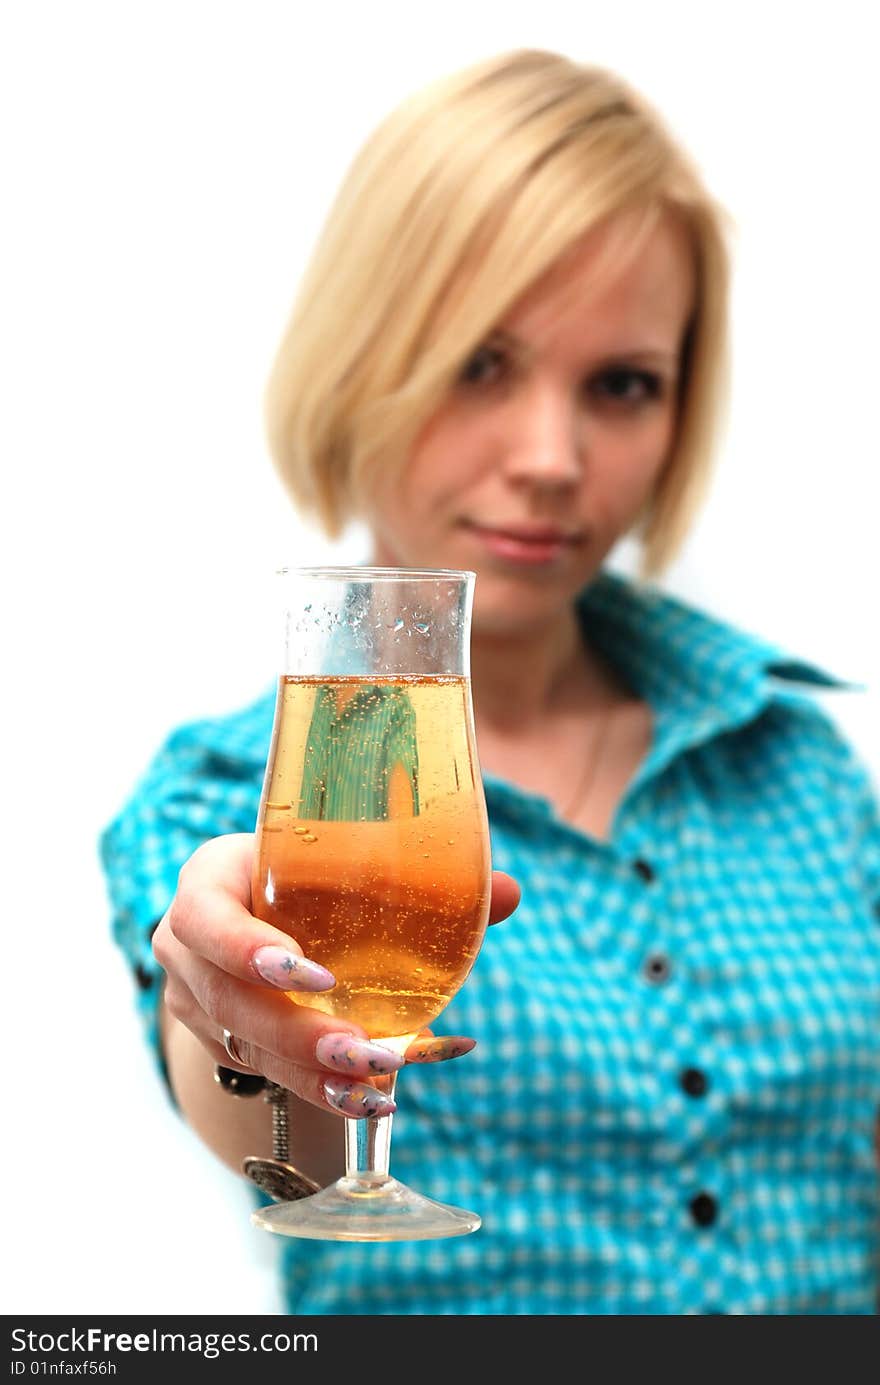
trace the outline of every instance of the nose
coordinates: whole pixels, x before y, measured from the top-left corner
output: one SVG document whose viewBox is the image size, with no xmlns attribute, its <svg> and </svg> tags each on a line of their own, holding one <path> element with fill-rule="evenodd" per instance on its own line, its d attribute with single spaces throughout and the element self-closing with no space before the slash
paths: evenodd
<svg viewBox="0 0 880 1385">
<path fill-rule="evenodd" d="M 534 381 L 519 398 L 509 417 L 509 430 L 505 443 L 505 467 L 510 480 L 550 489 L 560 489 L 574 486 L 580 481 L 583 467 L 584 438 L 581 412 L 567 390 L 551 382 Z"/>
</svg>

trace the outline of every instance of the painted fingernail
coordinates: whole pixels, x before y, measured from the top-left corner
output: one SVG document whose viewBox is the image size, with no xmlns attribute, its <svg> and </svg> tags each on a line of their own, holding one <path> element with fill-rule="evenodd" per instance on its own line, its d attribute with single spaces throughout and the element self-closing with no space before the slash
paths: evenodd
<svg viewBox="0 0 880 1385">
<path fill-rule="evenodd" d="M 316 1046 L 316 1058 L 322 1064 L 342 1072 L 361 1075 L 386 1074 L 396 1071 L 404 1064 L 404 1057 L 380 1045 L 359 1039 L 345 1033 L 330 1033 L 322 1036 Z"/>
<path fill-rule="evenodd" d="M 477 1043 L 474 1039 L 461 1036 L 443 1036 L 422 1040 L 415 1040 L 405 1051 L 405 1060 L 409 1063 L 426 1063 L 443 1061 L 461 1056 L 473 1050 Z"/>
<path fill-rule="evenodd" d="M 255 952 L 252 959 L 255 969 L 263 980 L 286 991 L 299 991 L 318 992 L 327 990 L 336 985 L 335 978 L 330 971 L 312 960 L 297 956 L 285 948 L 270 945 L 262 947 Z"/>
<path fill-rule="evenodd" d="M 370 1086 L 364 1084 L 340 1081 L 330 1078 L 324 1081 L 323 1086 L 325 1097 L 329 1105 L 346 1116 L 357 1118 L 388 1115 L 396 1110 L 396 1104 L 392 1099 Z"/>
</svg>

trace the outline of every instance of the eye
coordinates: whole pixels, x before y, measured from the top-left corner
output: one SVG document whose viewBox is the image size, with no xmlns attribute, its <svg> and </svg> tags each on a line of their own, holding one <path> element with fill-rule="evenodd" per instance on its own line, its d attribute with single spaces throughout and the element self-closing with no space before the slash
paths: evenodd
<svg viewBox="0 0 880 1385">
<path fill-rule="evenodd" d="M 459 373 L 459 382 L 466 385 L 491 384 L 501 378 L 506 362 L 503 351 L 495 346 L 484 344 L 477 348 L 467 360 Z"/>
<path fill-rule="evenodd" d="M 615 365 L 605 370 L 588 382 L 587 392 L 603 401 L 630 407 L 636 407 L 662 398 L 664 391 L 664 379 L 654 372 Z"/>
</svg>

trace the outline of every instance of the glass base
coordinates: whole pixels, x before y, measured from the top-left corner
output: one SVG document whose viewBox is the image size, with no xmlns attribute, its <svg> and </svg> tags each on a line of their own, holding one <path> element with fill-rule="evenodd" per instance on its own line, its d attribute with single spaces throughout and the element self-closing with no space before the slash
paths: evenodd
<svg viewBox="0 0 880 1385">
<path fill-rule="evenodd" d="M 277 1204 L 254 1212 L 250 1220 L 258 1227 L 281 1235 L 311 1239 L 350 1241 L 394 1241 L 442 1238 L 467 1234 L 480 1228 L 481 1219 L 477 1214 L 436 1202 L 413 1191 L 391 1177 L 366 1175 L 356 1179 L 344 1177 L 316 1194 L 296 1201 Z"/>
</svg>

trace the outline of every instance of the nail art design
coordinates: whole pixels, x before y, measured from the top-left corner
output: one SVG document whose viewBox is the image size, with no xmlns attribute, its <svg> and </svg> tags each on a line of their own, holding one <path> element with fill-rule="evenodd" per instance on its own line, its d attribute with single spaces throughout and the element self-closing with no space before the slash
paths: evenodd
<svg viewBox="0 0 880 1385">
<path fill-rule="evenodd" d="M 336 985 L 334 976 L 325 968 L 312 960 L 298 956 L 283 947 L 269 945 L 257 950 L 252 958 L 254 967 L 263 980 L 286 991 L 322 992 Z"/>
<path fill-rule="evenodd" d="M 443 1061 L 461 1056 L 473 1050 L 476 1045 L 476 1040 L 461 1036 L 441 1036 L 422 1040 L 415 1040 L 406 1051 L 405 1058 L 408 1063 L 426 1063 Z"/>
<path fill-rule="evenodd" d="M 325 1097 L 329 1104 L 345 1116 L 357 1118 L 388 1115 L 396 1110 L 396 1103 L 390 1098 L 372 1087 L 359 1083 L 345 1082 L 328 1077 L 323 1084 Z"/>
<path fill-rule="evenodd" d="M 322 1064 L 342 1072 L 364 1074 L 388 1074 L 398 1070 L 405 1062 L 402 1056 L 378 1044 L 359 1039 L 347 1033 L 330 1033 L 321 1037 L 316 1046 L 316 1058 Z"/>
</svg>

